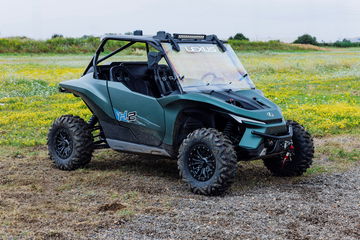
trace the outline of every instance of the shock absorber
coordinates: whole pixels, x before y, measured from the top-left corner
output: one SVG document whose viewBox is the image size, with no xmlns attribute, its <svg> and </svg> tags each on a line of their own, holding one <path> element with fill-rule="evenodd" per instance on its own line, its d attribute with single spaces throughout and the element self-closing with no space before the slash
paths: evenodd
<svg viewBox="0 0 360 240">
<path fill-rule="evenodd" d="M 88 124 L 91 128 L 95 126 L 98 121 L 97 117 L 94 115 L 92 117 L 91 115 L 90 121 L 89 119 Z"/>
<path fill-rule="evenodd" d="M 233 134 L 234 126 L 233 122 L 229 120 L 226 124 L 224 129 L 223 132 L 224 134 L 230 138 L 231 138 L 231 137 Z"/>
<path fill-rule="evenodd" d="M 93 145 L 94 149 L 98 149 L 107 148 L 109 147 L 106 142 L 102 127 L 101 127 L 97 117 L 94 115 L 89 119 L 88 124 L 90 129 L 93 135 L 93 139 L 94 139 Z"/>
</svg>

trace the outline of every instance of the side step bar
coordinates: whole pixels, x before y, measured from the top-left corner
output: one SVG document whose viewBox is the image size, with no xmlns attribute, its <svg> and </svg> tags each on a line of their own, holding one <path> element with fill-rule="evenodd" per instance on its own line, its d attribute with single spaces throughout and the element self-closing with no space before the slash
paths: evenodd
<svg viewBox="0 0 360 240">
<path fill-rule="evenodd" d="M 169 153 L 165 150 L 157 147 L 140 144 L 127 142 L 119 140 L 111 139 L 107 138 L 106 140 L 108 144 L 112 149 L 120 151 L 138 153 L 143 153 L 148 154 L 159 155 L 169 157 L 171 157 Z"/>
</svg>

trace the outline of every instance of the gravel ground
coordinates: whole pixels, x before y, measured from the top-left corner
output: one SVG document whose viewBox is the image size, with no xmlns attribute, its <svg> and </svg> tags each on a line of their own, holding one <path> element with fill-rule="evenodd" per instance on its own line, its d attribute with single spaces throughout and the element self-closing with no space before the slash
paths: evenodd
<svg viewBox="0 0 360 240">
<path fill-rule="evenodd" d="M 88 238 L 105 239 L 360 239 L 360 166 L 352 170 L 344 173 L 332 174 L 326 174 L 290 182 L 282 180 L 279 184 L 267 186 L 258 186 L 238 193 L 234 191 L 222 197 L 208 197 L 189 194 L 173 198 L 170 203 L 171 207 L 169 211 L 151 211 L 145 214 L 137 215 L 116 227 L 100 230 L 96 234 L 91 234 Z"/>
</svg>

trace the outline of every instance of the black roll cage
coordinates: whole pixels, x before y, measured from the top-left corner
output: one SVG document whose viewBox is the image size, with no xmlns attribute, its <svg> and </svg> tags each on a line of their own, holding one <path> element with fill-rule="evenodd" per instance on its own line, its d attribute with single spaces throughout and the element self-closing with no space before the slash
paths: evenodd
<svg viewBox="0 0 360 240">
<path fill-rule="evenodd" d="M 192 34 L 171 34 L 163 31 L 159 31 L 156 36 L 148 37 L 142 36 L 142 32 L 135 31 L 133 35 L 105 35 L 101 40 L 101 42 L 85 71 L 84 70 L 83 76 L 87 73 L 90 68 L 93 67 L 93 73 L 95 78 L 98 78 L 97 64 L 128 48 L 129 47 L 138 42 L 145 43 L 147 55 L 149 52 L 149 44 L 161 53 L 176 78 L 176 83 L 179 89 L 180 93 L 184 93 L 179 81 L 182 77 L 178 76 L 167 56 L 160 42 L 165 42 L 170 43 L 175 51 L 180 51 L 179 43 L 201 43 L 216 44 L 224 52 L 226 51 L 226 47 L 224 45 L 225 41 L 219 40 L 216 35 Z M 104 46 L 109 40 L 124 41 L 128 42 L 128 43 L 105 56 L 99 59 L 100 53 L 104 51 Z"/>
</svg>

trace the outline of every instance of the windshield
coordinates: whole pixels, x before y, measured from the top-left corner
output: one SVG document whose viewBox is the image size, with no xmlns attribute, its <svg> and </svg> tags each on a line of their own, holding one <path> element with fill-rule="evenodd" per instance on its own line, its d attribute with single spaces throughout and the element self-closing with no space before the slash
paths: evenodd
<svg viewBox="0 0 360 240">
<path fill-rule="evenodd" d="M 181 79 L 179 81 L 184 91 L 229 90 L 235 90 L 256 88 L 247 74 L 245 69 L 229 44 L 225 44 L 226 51 L 222 52 L 220 48 L 215 44 L 197 43 L 179 43 L 180 51 L 173 50 L 171 43 L 161 43 L 174 69 Z"/>
</svg>

